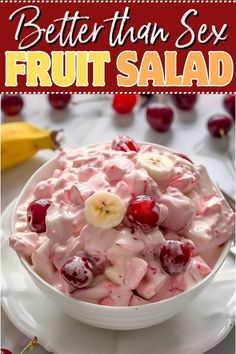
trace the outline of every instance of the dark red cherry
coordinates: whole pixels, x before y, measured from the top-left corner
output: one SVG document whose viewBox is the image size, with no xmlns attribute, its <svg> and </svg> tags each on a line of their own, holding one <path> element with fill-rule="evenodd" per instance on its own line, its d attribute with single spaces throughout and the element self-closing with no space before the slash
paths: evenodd
<svg viewBox="0 0 236 354">
<path fill-rule="evenodd" d="M 217 137 L 222 137 L 228 134 L 232 126 L 233 122 L 232 118 L 229 116 L 222 115 L 218 114 L 220 115 L 215 115 L 211 117 L 208 121 L 208 129 L 212 136 Z"/>
<path fill-rule="evenodd" d="M 164 244 L 161 249 L 160 255 L 160 259 L 162 267 L 167 273 L 172 274 L 179 274 L 185 272 L 186 269 L 188 265 L 194 249 L 194 244 L 190 241 L 183 242 L 181 241 L 173 240 L 169 240 L 164 243 Z"/>
<path fill-rule="evenodd" d="M 173 110 L 169 107 L 162 104 L 154 103 L 147 107 L 146 114 L 147 120 L 151 127 L 155 130 L 159 132 L 166 132 L 170 127 L 173 121 Z"/>
<path fill-rule="evenodd" d="M 233 119 L 235 119 L 235 104 L 236 96 L 233 94 L 228 94 L 224 96 L 224 101 L 223 99 L 225 109 L 232 115 Z"/>
<path fill-rule="evenodd" d="M 129 203 L 127 210 L 126 216 L 128 220 L 133 226 L 138 227 L 144 230 L 148 230 L 157 226 L 160 218 L 160 208 L 156 201 L 150 196 L 146 195 L 142 195 L 138 196 Z"/>
<path fill-rule="evenodd" d="M 31 231 L 38 233 L 41 233 L 46 231 L 46 222 L 45 222 L 47 211 L 51 204 L 51 201 L 48 199 L 37 199 L 39 200 L 35 200 L 30 203 L 27 209 L 27 222 L 29 227 Z"/>
<path fill-rule="evenodd" d="M 55 109 L 65 109 L 67 107 L 71 100 L 71 94 L 53 94 L 51 93 L 48 95 L 48 99 L 51 106 Z"/>
<path fill-rule="evenodd" d="M 19 114 L 22 110 L 24 104 L 23 99 L 20 94 L 3 94 L 1 100 L 1 109 L 4 114 L 8 116 L 14 116 Z"/>
<path fill-rule="evenodd" d="M 195 105 L 197 101 L 198 97 L 196 94 L 175 94 L 171 96 L 174 102 L 177 107 L 183 110 L 192 110 Z"/>
<path fill-rule="evenodd" d="M 93 268 L 92 264 L 88 258 L 88 257 L 84 255 L 85 256 L 75 256 L 67 260 L 65 264 L 62 266 L 61 270 L 61 274 L 65 281 L 69 284 L 75 288 L 83 288 L 87 286 L 92 282 L 93 278 Z"/>
</svg>

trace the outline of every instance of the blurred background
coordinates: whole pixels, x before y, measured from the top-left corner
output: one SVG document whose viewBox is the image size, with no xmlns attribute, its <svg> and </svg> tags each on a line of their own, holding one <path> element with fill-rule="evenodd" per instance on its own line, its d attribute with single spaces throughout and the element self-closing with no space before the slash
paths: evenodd
<svg viewBox="0 0 236 354">
<path fill-rule="evenodd" d="M 55 147 L 47 131 L 56 131 L 53 136 L 61 148 L 68 147 L 74 148 L 103 141 L 110 141 L 118 134 L 127 135 L 136 140 L 156 143 L 170 147 L 186 155 L 195 162 L 205 164 L 211 177 L 225 192 L 234 197 L 234 188 L 235 170 L 234 163 L 235 149 L 234 145 L 235 95 L 136 95 L 132 94 L 124 95 L 36 95 L 1 95 L 1 109 L 2 137 L 1 141 L 2 157 L 2 189 L 1 197 L 2 211 L 18 195 L 23 186 L 32 174 L 45 162 L 56 155 L 59 151 L 50 149 L 40 149 L 40 147 Z M 25 339 L 10 323 L 3 313 L 3 336 L 6 345 L 19 349 Z M 230 354 L 234 353 L 233 336 L 233 331 L 224 342 L 208 353 L 225 353 Z M 15 125 L 9 126 L 10 121 Z"/>
</svg>

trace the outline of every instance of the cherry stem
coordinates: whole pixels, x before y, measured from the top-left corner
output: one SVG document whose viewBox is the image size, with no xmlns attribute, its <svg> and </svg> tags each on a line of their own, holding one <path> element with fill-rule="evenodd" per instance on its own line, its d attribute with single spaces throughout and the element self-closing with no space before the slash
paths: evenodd
<svg viewBox="0 0 236 354">
<path fill-rule="evenodd" d="M 32 354 L 34 348 L 37 343 L 37 337 L 34 337 L 20 353 L 20 354 L 24 354 L 26 351 L 27 350 L 28 350 L 28 354 Z"/>
<path fill-rule="evenodd" d="M 58 133 L 59 135 L 62 131 L 63 133 L 63 129 L 62 129 L 55 131 L 51 131 L 50 136 L 52 141 L 54 145 L 54 149 L 52 150 L 60 150 L 60 151 L 62 150 L 61 143 L 63 139 L 63 137 L 59 137 L 58 139 Z"/>
<path fill-rule="evenodd" d="M 226 134 L 225 136 L 225 132 L 223 128 L 221 128 L 220 130 L 219 128 L 219 133 L 221 137 L 221 138 L 225 138 Z"/>
</svg>

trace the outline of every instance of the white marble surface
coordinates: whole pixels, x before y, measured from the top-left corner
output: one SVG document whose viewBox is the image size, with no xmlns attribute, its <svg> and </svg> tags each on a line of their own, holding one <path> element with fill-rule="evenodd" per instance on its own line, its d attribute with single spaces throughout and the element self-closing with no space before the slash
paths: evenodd
<svg viewBox="0 0 236 354">
<path fill-rule="evenodd" d="M 187 154 L 195 161 L 205 164 L 213 180 L 229 194 L 234 194 L 234 171 L 228 155 L 229 150 L 232 155 L 234 151 L 234 138 L 232 130 L 228 139 L 224 141 L 210 137 L 206 127 L 207 118 L 213 114 L 224 112 L 221 95 L 201 95 L 195 109 L 190 112 L 175 111 L 175 119 L 171 130 L 164 134 L 158 134 L 150 129 L 145 118 L 145 109 L 141 110 L 137 107 L 133 115 L 117 116 L 111 108 L 111 102 L 108 96 L 74 96 L 72 100 L 78 102 L 77 106 L 71 104 L 68 109 L 59 112 L 51 109 L 47 102 L 47 97 L 38 95 L 24 95 L 25 105 L 22 115 L 23 119 L 44 128 L 55 129 L 64 129 L 62 134 L 64 137 L 63 146 L 70 146 L 75 147 L 99 141 L 110 140 L 117 134 L 123 133 L 131 136 L 137 140 L 143 140 L 166 145 Z M 31 175 L 42 163 L 55 154 L 54 152 L 46 151 L 39 153 L 32 159 L 2 174 L 2 211 L 9 202 L 18 195 L 23 185 Z M 18 353 L 28 340 L 17 331 L 2 311 L 2 345 L 12 350 L 14 354 Z M 208 352 L 208 354 L 234 354 L 234 334 L 232 330 L 227 338 L 215 348 Z M 172 105 L 171 99 L 167 96 L 161 98 L 167 103 Z M 46 353 L 43 349 L 38 347 L 34 354 Z"/>
</svg>

